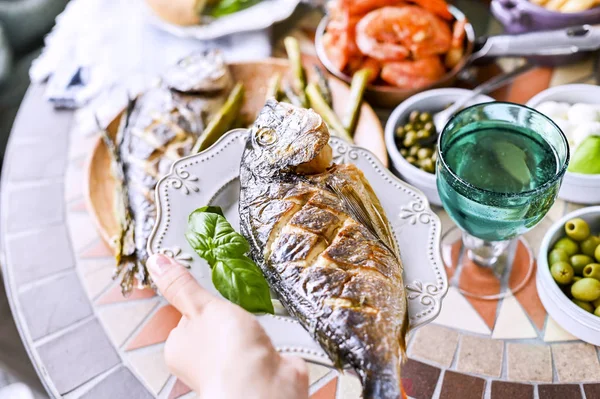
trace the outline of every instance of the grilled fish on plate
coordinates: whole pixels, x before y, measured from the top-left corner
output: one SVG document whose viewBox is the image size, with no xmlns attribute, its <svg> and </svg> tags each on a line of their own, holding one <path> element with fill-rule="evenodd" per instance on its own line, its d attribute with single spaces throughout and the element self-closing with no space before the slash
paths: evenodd
<svg viewBox="0 0 600 399">
<path fill-rule="evenodd" d="M 251 255 L 286 308 L 314 337 L 337 365 L 349 364 L 356 370 L 363 384 L 363 398 L 368 399 L 393 399 L 402 397 L 400 374 L 401 360 L 405 350 L 405 337 L 408 326 L 407 301 L 403 283 L 403 269 L 398 249 L 385 213 L 371 187 L 360 170 L 352 164 L 331 165 L 331 150 L 328 129 L 320 116 L 312 111 L 269 100 L 259 115 L 250 132 L 240 166 L 241 189 L 239 210 L 242 232 L 251 244 Z"/>
<path fill-rule="evenodd" d="M 120 232 L 115 240 L 115 252 L 117 264 L 115 275 L 121 277 L 121 288 L 124 294 L 130 293 L 136 282 L 140 286 L 150 286 L 151 282 L 145 264 L 148 257 L 146 246 L 156 218 L 156 206 L 154 202 L 154 189 L 159 178 L 168 172 L 172 163 L 181 157 L 190 154 L 196 141 L 203 131 L 205 123 L 222 106 L 233 83 L 230 73 L 219 52 L 213 51 L 195 54 L 182 60 L 165 74 L 161 85 L 149 90 L 131 101 L 121 117 L 117 137 L 113 141 L 105 131 L 104 138 L 112 158 L 112 172 L 116 182 L 115 210 L 120 226 Z"/>
</svg>

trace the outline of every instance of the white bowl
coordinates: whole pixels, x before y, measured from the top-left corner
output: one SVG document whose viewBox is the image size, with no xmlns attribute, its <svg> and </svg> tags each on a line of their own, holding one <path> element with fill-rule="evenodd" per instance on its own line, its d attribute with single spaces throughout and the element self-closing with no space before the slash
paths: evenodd
<svg viewBox="0 0 600 399">
<path fill-rule="evenodd" d="M 453 88 L 440 88 L 422 92 L 407 99 L 394 109 L 385 127 L 385 137 L 387 150 L 392 162 L 393 172 L 398 175 L 408 183 L 420 189 L 427 197 L 430 202 L 441 207 L 441 201 L 437 191 L 436 179 L 434 174 L 428 173 L 410 164 L 400 153 L 395 143 L 394 139 L 396 127 L 407 122 L 410 112 L 414 110 L 425 111 L 433 113 L 440 111 L 450 104 L 455 102 L 459 99 L 472 93 L 472 91 L 467 89 Z M 480 95 L 466 105 L 472 105 L 480 103 L 494 101 L 494 99 L 485 95 Z"/>
<path fill-rule="evenodd" d="M 536 280 L 538 293 L 542 303 L 551 317 L 563 328 L 578 338 L 594 345 L 600 345 L 600 317 L 587 312 L 571 302 L 554 281 L 551 275 L 547 259 L 549 250 L 558 239 L 565 236 L 564 225 L 571 218 L 578 217 L 587 221 L 593 233 L 600 232 L 600 206 L 594 206 L 578 210 L 570 213 L 552 225 L 542 240 L 540 251 L 537 258 L 538 266 Z"/>
<path fill-rule="evenodd" d="M 584 84 L 572 84 L 568 85 L 558 86 L 547 89 L 534 96 L 526 105 L 534 109 L 543 102 L 550 101 L 565 102 L 573 104 L 578 102 L 592 104 L 600 104 L 600 86 Z M 564 178 L 559 195 L 559 197 L 565 200 L 577 203 L 586 204 L 596 204 L 600 203 L 600 175 L 594 175 L 575 173 L 567 171 Z"/>
</svg>

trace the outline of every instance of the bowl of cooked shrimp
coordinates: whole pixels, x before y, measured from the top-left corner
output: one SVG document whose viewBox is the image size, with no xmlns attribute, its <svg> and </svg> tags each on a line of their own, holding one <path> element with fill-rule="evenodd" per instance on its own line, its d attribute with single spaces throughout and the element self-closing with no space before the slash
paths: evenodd
<svg viewBox="0 0 600 399">
<path fill-rule="evenodd" d="M 347 82 L 351 82 L 353 74 L 366 68 L 369 72 L 369 83 L 364 96 L 371 104 L 386 107 L 394 107 L 405 99 L 419 92 L 433 88 L 450 86 L 456 79 L 457 75 L 468 63 L 472 52 L 475 35 L 471 25 L 461 11 L 442 0 L 333 0 L 328 3 L 328 12 L 319 25 L 316 37 L 317 53 L 321 62 L 333 75 Z"/>
</svg>

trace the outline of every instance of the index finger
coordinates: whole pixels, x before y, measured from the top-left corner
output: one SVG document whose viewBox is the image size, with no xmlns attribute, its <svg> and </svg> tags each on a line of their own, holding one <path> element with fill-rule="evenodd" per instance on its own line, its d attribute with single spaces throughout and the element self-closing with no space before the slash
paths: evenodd
<svg viewBox="0 0 600 399">
<path fill-rule="evenodd" d="M 167 256 L 160 254 L 154 254 L 147 260 L 146 264 L 152 278 L 158 289 L 165 298 L 180 312 L 185 316 L 191 317 L 200 313 L 209 303 L 220 300 L 201 286 L 187 269 Z"/>
</svg>

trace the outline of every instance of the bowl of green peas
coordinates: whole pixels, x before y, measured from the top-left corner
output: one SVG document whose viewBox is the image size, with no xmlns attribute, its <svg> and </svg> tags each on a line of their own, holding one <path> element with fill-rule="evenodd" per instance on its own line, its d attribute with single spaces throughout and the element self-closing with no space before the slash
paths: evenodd
<svg viewBox="0 0 600 399">
<path fill-rule="evenodd" d="M 387 122 L 385 129 L 386 146 L 391 160 L 391 170 L 403 180 L 421 190 L 432 204 L 441 206 L 441 201 L 437 191 L 435 172 L 435 166 L 437 158 L 437 133 L 432 118 L 435 113 L 440 111 L 463 97 L 471 94 L 472 90 L 457 88 L 442 88 L 424 91 L 408 98 L 395 108 Z M 472 105 L 484 102 L 495 101 L 490 96 L 480 95 L 466 105 Z"/>
<path fill-rule="evenodd" d="M 538 257 L 538 268 L 536 280 L 539 296 L 544 306 L 552 318 L 566 330 L 578 338 L 595 345 L 600 345 L 600 206 L 586 208 L 570 213 L 552 226 L 543 239 Z"/>
</svg>

